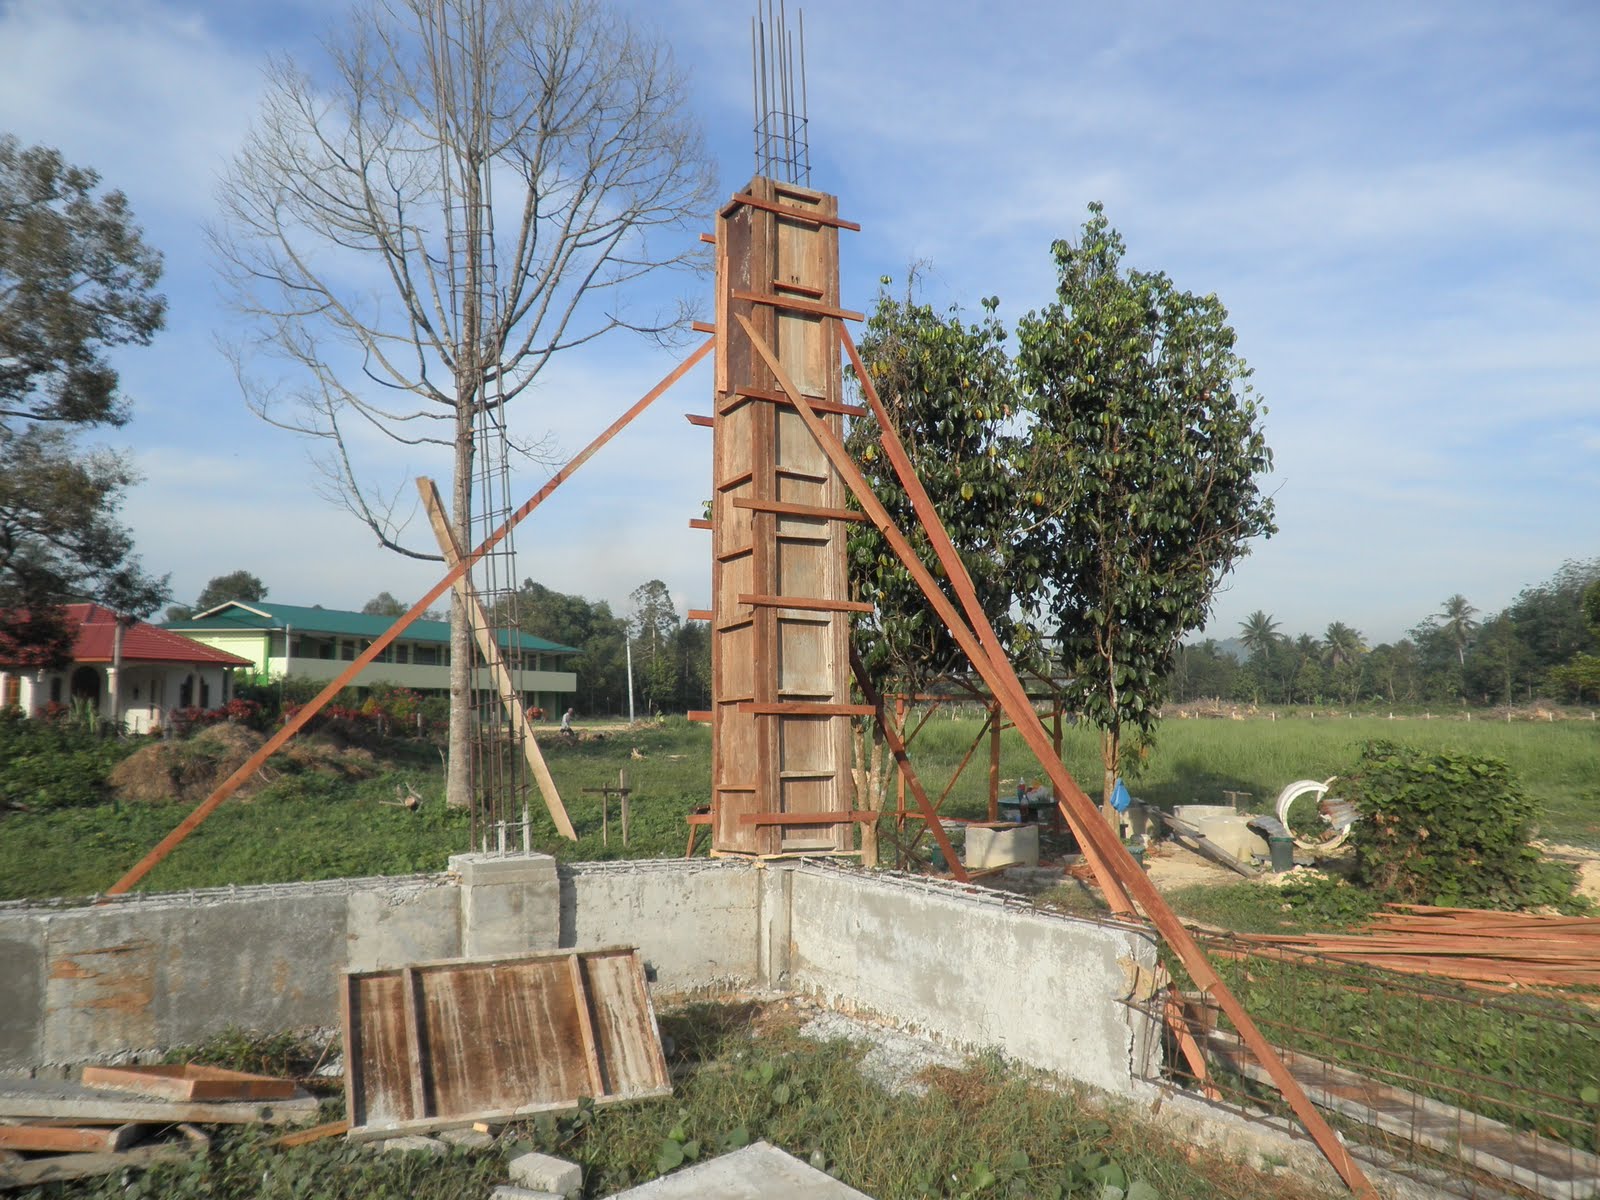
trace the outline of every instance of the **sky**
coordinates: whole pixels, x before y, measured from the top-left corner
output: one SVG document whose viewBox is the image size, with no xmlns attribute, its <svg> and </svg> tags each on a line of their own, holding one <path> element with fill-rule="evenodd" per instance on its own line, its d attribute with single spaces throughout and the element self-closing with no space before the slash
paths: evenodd
<svg viewBox="0 0 1600 1200">
<path fill-rule="evenodd" d="M 813 185 L 839 195 L 842 215 L 864 227 L 841 238 L 845 306 L 870 309 L 881 279 L 923 262 L 924 300 L 975 315 L 981 297 L 997 294 L 1007 323 L 1052 300 L 1051 241 L 1075 235 L 1095 200 L 1126 239 L 1128 265 L 1166 271 L 1180 287 L 1223 300 L 1263 401 L 1279 534 L 1257 545 L 1222 586 L 1206 633 L 1225 639 L 1257 608 L 1292 635 L 1344 621 L 1375 643 L 1396 640 L 1456 592 L 1490 614 L 1570 560 L 1600 557 L 1600 7 L 1587 0 L 1301 4 L 1137 0 L 1121 5 L 819 0 L 804 7 Z M 0 130 L 55 148 L 126 193 L 148 241 L 165 255 L 169 323 L 151 346 L 117 355 L 133 420 L 96 438 L 126 451 L 143 476 L 122 508 L 144 562 L 188 602 L 214 575 L 249 569 L 283 602 L 356 608 L 382 590 L 411 601 L 438 580 L 439 568 L 384 551 L 365 527 L 320 496 L 306 442 L 253 416 L 217 343 L 241 331 L 219 289 L 203 230 L 220 218 L 215 187 L 258 112 L 268 54 L 287 54 L 315 70 L 337 3 L 291 0 L 0 0 Z M 709 491 L 709 434 L 683 418 L 710 409 L 710 371 L 698 368 L 544 503 L 517 532 L 518 575 L 628 611 L 630 591 L 652 577 L 665 580 L 680 610 L 709 606 L 709 540 L 686 526 Z M 749 3 L 659 0 L 618 7 L 671 43 L 717 166 L 720 195 L 732 195 L 752 175 Z M 677 364 L 681 352 L 623 334 L 567 353 L 515 407 L 512 430 L 564 461 Z M 392 490 L 421 472 L 445 479 L 447 461 L 378 449 L 373 476 Z M 711 280 L 678 276 L 671 286 L 710 309 Z M 530 467 L 512 481 L 517 501 L 542 485 L 550 468 Z M 420 515 L 408 531 L 420 545 L 430 538 Z"/>
</svg>

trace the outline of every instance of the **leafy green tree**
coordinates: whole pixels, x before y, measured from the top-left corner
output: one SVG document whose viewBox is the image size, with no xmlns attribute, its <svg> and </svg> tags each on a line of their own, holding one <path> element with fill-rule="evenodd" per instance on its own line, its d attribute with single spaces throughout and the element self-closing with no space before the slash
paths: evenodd
<svg viewBox="0 0 1600 1200">
<path fill-rule="evenodd" d="M 1042 515 L 1020 540 L 1019 554 L 1036 563 L 1049 594 L 1026 599 L 1040 608 L 1053 628 L 1076 706 L 1101 730 L 1105 804 L 1109 807 L 1125 726 L 1149 736 L 1182 634 L 1203 625 L 1218 586 L 1255 538 L 1273 534 L 1272 503 L 1257 486 L 1272 459 L 1258 422 L 1262 414 L 1221 301 L 1178 289 L 1167 275 L 1123 267 L 1124 242 L 1095 203 L 1078 242 L 1057 241 L 1052 248 L 1059 276 L 1056 301 L 1019 324 L 1018 374 L 1028 421 L 1028 457 Z"/>
<path fill-rule="evenodd" d="M 1488 703 L 1499 702 L 1509 706 L 1515 703 L 1515 689 L 1527 680 L 1528 651 L 1517 632 L 1515 623 L 1508 613 L 1499 613 L 1480 627 L 1464 683 L 1473 695 Z"/>
<path fill-rule="evenodd" d="M 681 621 L 669 591 L 662 580 L 652 579 L 636 588 L 629 596 L 634 608 L 628 625 L 635 647 L 634 655 L 635 669 L 646 703 L 656 710 L 671 707 L 677 696 L 679 673 L 676 651 Z"/>
<path fill-rule="evenodd" d="M 161 273 L 161 256 L 146 244 L 121 191 L 100 191 L 96 172 L 66 164 L 57 150 L 23 146 L 11 135 L 0 135 L 0 612 L 0 634 L 41 661 L 59 661 L 64 650 L 59 637 L 48 636 L 48 611 L 73 598 L 94 598 L 129 616 L 146 616 L 166 598 L 166 579 L 146 576 L 132 552 L 132 536 L 114 519 L 121 495 L 137 476 L 119 454 L 80 448 L 76 438 L 89 428 L 124 425 L 129 410 L 106 352 L 121 345 L 147 345 L 164 324 L 165 299 L 154 290 Z M 21 609 L 33 610 L 37 620 L 19 624 Z"/>
<path fill-rule="evenodd" d="M 606 601 L 591 602 L 579 596 L 559 593 L 527 578 L 518 590 L 515 603 L 517 622 L 522 631 L 550 641 L 579 648 L 580 653 L 569 660 L 569 668 L 577 675 L 577 705 L 587 713 L 623 711 L 626 701 L 625 641 L 626 621 L 613 615 Z M 498 610 L 490 615 L 497 621 L 505 621 L 505 615 Z"/>
<path fill-rule="evenodd" d="M 397 599 L 393 594 L 385 590 L 364 604 L 360 611 L 364 614 L 397 618 L 403 616 L 411 606 Z"/>
<path fill-rule="evenodd" d="M 1037 592 L 1041 583 L 1038 559 L 1019 549 L 1020 537 L 1041 514 L 1044 496 L 1017 476 L 1016 436 L 1007 433 L 1019 410 L 1011 363 L 1004 347 L 1007 332 L 994 313 L 998 300 L 985 299 L 981 319 L 969 325 L 956 307 L 942 314 L 915 299 L 915 271 L 903 300 L 881 292 L 860 343 L 863 364 L 976 589 L 981 607 L 1014 660 L 1032 658 L 1039 667 L 1036 634 L 1016 619 L 1017 597 Z M 858 598 L 872 602 L 876 610 L 855 622 L 855 645 L 875 682 L 915 692 L 942 675 L 966 672 L 966 659 L 942 623 L 933 617 L 921 590 L 875 529 L 862 522 L 851 529 L 848 549 L 852 587 Z M 853 422 L 847 441 L 874 492 L 927 563 L 936 561 L 922 526 L 877 441 L 874 421 Z"/>
<path fill-rule="evenodd" d="M 1473 632 L 1479 625 L 1473 618 L 1478 611 L 1459 592 L 1449 597 L 1444 603 L 1442 611 L 1436 615 L 1441 633 L 1455 646 L 1459 665 L 1464 666 L 1466 648 Z"/>
</svg>

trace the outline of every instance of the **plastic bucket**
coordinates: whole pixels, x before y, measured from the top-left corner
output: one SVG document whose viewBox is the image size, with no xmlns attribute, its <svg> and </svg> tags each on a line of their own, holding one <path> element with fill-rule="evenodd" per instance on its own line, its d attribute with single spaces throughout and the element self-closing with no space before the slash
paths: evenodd
<svg viewBox="0 0 1600 1200">
<path fill-rule="evenodd" d="M 1293 869 L 1295 844 L 1291 838 L 1279 837 L 1270 837 L 1269 842 L 1270 861 L 1272 871 L 1279 873 Z"/>
</svg>

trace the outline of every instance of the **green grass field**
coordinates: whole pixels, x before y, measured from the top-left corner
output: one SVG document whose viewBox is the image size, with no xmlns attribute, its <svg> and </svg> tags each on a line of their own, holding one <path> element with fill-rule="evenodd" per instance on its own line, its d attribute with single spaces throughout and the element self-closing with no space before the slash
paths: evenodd
<svg viewBox="0 0 1600 1200">
<path fill-rule="evenodd" d="M 1352 764 L 1362 743 L 1376 737 L 1502 756 L 1545 809 L 1544 834 L 1554 840 L 1600 847 L 1600 724 L 1587 722 L 1389 721 L 1379 718 L 1258 720 L 1168 721 L 1130 790 L 1150 804 L 1221 803 L 1224 789 L 1250 792 L 1264 811 L 1283 785 L 1295 779 L 1333 775 Z M 442 869 L 449 854 L 469 848 L 466 814 L 444 808 L 437 756 L 413 752 L 389 761 L 385 772 L 356 784 L 334 784 L 314 775 L 285 775 L 251 800 L 226 804 L 140 886 L 152 891 Z M 609 733 L 604 740 L 568 744 L 553 736 L 544 740 L 547 758 L 581 839 L 575 845 L 560 838 L 535 802 L 535 839 L 565 861 L 682 855 L 686 834 L 683 816 L 708 797 L 709 730 L 674 718 L 658 726 Z M 186 816 L 186 804 L 106 804 L 5 815 L 0 821 L 0 899 L 81 895 L 103 891 Z M 939 714 L 930 720 L 912 744 L 912 759 L 933 796 L 940 794 L 982 726 L 978 717 Z M 633 793 L 630 847 L 623 849 L 614 800 L 609 843 L 602 843 L 600 799 L 581 790 L 616 782 L 618 769 L 626 769 Z M 979 817 L 989 794 L 987 740 L 951 792 L 947 813 Z M 1062 750 L 1065 763 L 1093 795 L 1099 777 L 1097 739 L 1088 729 L 1068 729 Z M 1019 774 L 1039 782 L 1039 769 L 1013 730 L 1002 737 L 1002 795 L 1013 791 Z M 410 783 L 425 799 L 419 812 L 389 806 L 398 783 Z"/>
</svg>

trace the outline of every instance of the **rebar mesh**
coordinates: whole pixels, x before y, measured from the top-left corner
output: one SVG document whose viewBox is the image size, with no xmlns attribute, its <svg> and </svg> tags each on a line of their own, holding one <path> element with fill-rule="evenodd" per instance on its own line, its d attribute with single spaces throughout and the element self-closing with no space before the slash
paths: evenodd
<svg viewBox="0 0 1600 1200">
<path fill-rule="evenodd" d="M 808 136 L 808 101 L 805 76 L 804 13 L 797 9 L 798 33 L 789 31 L 783 0 L 766 0 L 765 11 L 752 18 L 752 83 L 755 114 L 754 143 L 757 175 L 809 187 L 811 170 Z"/>
</svg>

